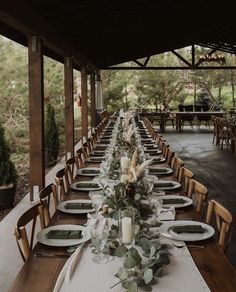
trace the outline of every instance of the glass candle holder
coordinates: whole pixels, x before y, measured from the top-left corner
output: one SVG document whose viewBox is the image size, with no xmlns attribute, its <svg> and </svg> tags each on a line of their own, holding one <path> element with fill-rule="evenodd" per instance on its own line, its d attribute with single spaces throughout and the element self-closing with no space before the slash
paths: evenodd
<svg viewBox="0 0 236 292">
<path fill-rule="evenodd" d="M 133 208 L 123 208 L 119 210 L 119 225 L 120 239 L 122 243 L 127 245 L 132 244 L 134 237 L 134 227 L 135 213 Z"/>
</svg>

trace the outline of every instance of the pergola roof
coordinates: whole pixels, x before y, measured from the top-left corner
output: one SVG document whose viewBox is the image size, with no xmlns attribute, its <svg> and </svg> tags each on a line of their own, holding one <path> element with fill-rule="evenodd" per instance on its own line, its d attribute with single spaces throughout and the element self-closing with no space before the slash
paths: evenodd
<svg viewBox="0 0 236 292">
<path fill-rule="evenodd" d="M 218 49 L 226 52 L 235 53 L 236 47 L 235 21 L 234 16 L 236 8 L 236 1 L 226 1 L 220 4 L 213 0 L 200 0 L 196 1 L 182 0 L 102 0 L 98 1 L 92 0 L 4 0 L 0 2 L 0 33 L 22 44 L 27 45 L 27 35 L 41 35 L 45 41 L 45 54 L 62 62 L 64 56 L 72 55 L 78 64 L 88 64 L 93 67 L 103 68 L 136 59 L 157 54 L 195 44 L 215 49 L 221 44 Z"/>
</svg>

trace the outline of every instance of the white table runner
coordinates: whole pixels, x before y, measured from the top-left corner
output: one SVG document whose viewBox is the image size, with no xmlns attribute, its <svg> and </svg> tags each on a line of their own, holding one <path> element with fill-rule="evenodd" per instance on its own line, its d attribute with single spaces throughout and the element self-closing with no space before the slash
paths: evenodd
<svg viewBox="0 0 236 292">
<path fill-rule="evenodd" d="M 114 275 L 122 265 L 122 259 L 116 258 L 110 262 L 105 264 L 97 264 L 92 261 L 91 247 L 85 247 L 81 249 L 80 253 L 75 254 L 67 261 L 71 261 L 75 257 L 79 256 L 79 260 L 76 261 L 73 272 L 70 270 L 62 272 L 59 276 L 57 282 L 62 284 L 55 286 L 54 292 L 79 292 L 77 291 L 85 292 L 106 292 L 110 291 L 117 292 L 123 292 L 125 289 L 120 284 L 112 289 L 109 288 L 119 281 Z M 158 284 L 154 286 L 152 291 L 161 292 L 205 292 L 210 292 L 210 291 L 192 259 L 191 255 L 186 247 L 180 248 L 173 247 L 171 250 L 172 255 L 171 258 L 171 263 L 165 267 L 163 277 L 158 278 Z M 65 272 L 71 276 L 67 276 L 63 279 Z"/>
</svg>

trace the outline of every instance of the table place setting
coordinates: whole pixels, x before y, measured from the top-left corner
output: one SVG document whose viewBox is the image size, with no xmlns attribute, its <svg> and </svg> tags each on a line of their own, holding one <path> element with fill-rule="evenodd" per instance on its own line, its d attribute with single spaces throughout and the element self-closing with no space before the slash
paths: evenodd
<svg viewBox="0 0 236 292">
<path fill-rule="evenodd" d="M 94 167 L 92 168 L 82 168 L 77 170 L 77 174 L 83 176 L 92 176 L 90 177 L 98 176 L 100 172 L 100 168 Z"/>
<path fill-rule="evenodd" d="M 160 168 L 159 166 L 159 168 L 149 167 L 149 174 L 154 175 L 162 175 L 160 176 L 170 175 L 174 172 L 173 171 L 171 168 L 163 167 Z"/>
<path fill-rule="evenodd" d="M 80 232 L 73 233 L 73 228 L 61 228 L 61 226 L 47 232 L 52 232 L 52 239 L 44 234 L 48 245 L 48 240 L 61 241 L 80 240 L 78 247 L 76 243 L 70 249 L 72 254 L 63 267 L 53 291 L 57 292 L 70 291 L 94 291 L 103 292 L 108 290 L 133 292 L 142 290 L 149 291 L 175 291 L 170 289 L 175 286 L 180 291 L 185 291 L 186 286 L 192 291 L 209 291 L 206 285 L 192 260 L 189 252 L 184 243 L 180 247 L 181 241 L 191 237 L 191 241 L 207 238 L 213 235 L 211 230 L 203 224 L 193 221 L 181 221 L 181 225 L 175 224 L 176 208 L 184 207 L 192 204 L 192 200 L 186 197 L 165 195 L 165 190 L 174 190 L 181 187 L 180 182 L 157 179 L 159 175 L 172 173 L 172 169 L 149 167 L 154 163 L 164 162 L 166 158 L 158 157 L 151 158 L 149 154 L 162 152 L 153 147 L 145 150 L 140 143 L 145 140 L 145 144 L 155 143 L 152 139 L 142 139 L 131 111 L 126 113 L 123 119 L 116 122 L 111 133 L 111 137 L 104 153 L 104 158 L 99 168 L 86 168 L 80 170 L 77 174 L 94 176 L 93 180 L 73 183 L 70 188 L 82 191 L 89 191 L 90 200 L 72 200 L 59 203 L 58 209 L 64 212 L 86 212 L 90 209 L 96 212 L 87 215 L 90 219 L 90 228 L 84 226 L 85 230 L 79 228 Z M 191 281 L 184 281 L 186 274 L 179 268 L 184 263 L 188 269 L 188 276 Z M 93 276 L 93 281 L 86 281 L 88 273 Z M 91 238 L 92 245 L 83 243 Z M 92 156 L 86 162 L 90 162 L 94 158 L 99 158 Z M 178 240 L 180 246 L 176 244 L 173 240 Z M 202 233 L 199 232 L 202 226 Z M 78 238 L 82 234 L 83 238 Z"/>
<path fill-rule="evenodd" d="M 73 200 L 70 200 L 62 201 L 58 204 L 57 209 L 61 211 L 61 212 L 73 214 L 84 214 L 88 213 L 95 212 L 95 210 L 91 200 L 85 199 L 77 199 Z"/>
<path fill-rule="evenodd" d="M 83 181 L 79 182 L 75 182 L 73 183 L 68 187 L 71 187 L 69 188 L 75 191 L 84 191 L 101 190 L 102 188 L 102 187 L 99 182 Z"/>
</svg>

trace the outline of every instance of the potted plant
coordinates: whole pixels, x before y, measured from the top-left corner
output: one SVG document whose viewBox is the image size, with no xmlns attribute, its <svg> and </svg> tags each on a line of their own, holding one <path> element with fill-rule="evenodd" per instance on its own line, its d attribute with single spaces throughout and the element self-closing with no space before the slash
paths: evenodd
<svg viewBox="0 0 236 292">
<path fill-rule="evenodd" d="M 58 130 L 55 118 L 55 114 L 54 107 L 50 104 L 47 105 L 46 114 L 45 137 L 45 162 L 46 166 L 51 166 L 56 164 L 59 151 L 59 141 Z"/>
<path fill-rule="evenodd" d="M 13 206 L 15 196 L 16 186 L 17 177 L 17 173 L 14 165 L 10 158 L 10 148 L 7 143 L 5 139 L 5 132 L 3 127 L 0 123 L 0 208 L 2 209 L 14 207 Z"/>
</svg>

